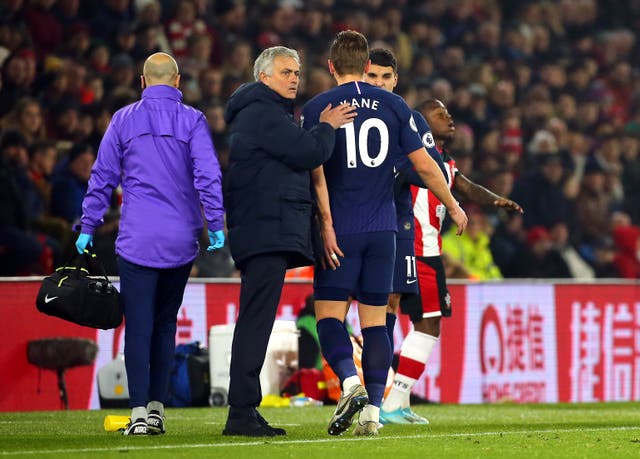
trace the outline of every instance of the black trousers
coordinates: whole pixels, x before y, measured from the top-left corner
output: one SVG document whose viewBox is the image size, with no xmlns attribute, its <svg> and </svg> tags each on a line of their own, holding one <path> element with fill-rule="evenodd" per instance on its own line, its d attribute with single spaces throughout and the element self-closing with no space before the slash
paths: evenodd
<svg viewBox="0 0 640 459">
<path fill-rule="evenodd" d="M 259 376 L 265 359 L 266 350 L 274 322 L 284 283 L 284 279 L 288 262 L 287 253 L 268 253 L 250 258 L 241 267 L 241 281 L 239 313 L 234 332 L 231 355 L 229 397 L 230 413 L 258 407 L 262 399 Z"/>
</svg>

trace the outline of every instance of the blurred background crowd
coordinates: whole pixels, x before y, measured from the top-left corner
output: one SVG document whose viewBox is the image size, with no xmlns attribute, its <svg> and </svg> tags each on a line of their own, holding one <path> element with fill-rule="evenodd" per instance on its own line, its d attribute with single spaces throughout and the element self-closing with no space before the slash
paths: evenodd
<svg viewBox="0 0 640 459">
<path fill-rule="evenodd" d="M 462 239 L 444 232 L 445 261 L 449 277 L 481 279 L 520 277 L 561 278 L 640 277 L 640 50 L 636 31 L 640 30 L 640 0 L 561 0 L 553 1 L 465 0 L 255 0 L 0 0 L 0 276 L 46 274 L 69 257 L 90 172 L 100 141 L 114 111 L 139 99 L 142 63 L 154 51 L 170 52 L 179 63 L 184 100 L 205 112 L 224 173 L 228 156 L 227 133 L 223 115 L 227 98 L 240 84 L 252 80 L 253 59 L 266 47 L 283 45 L 297 49 L 302 59 L 302 79 L 296 107 L 335 84 L 326 68 L 327 50 L 336 31 L 353 28 L 367 35 L 371 47 L 390 47 L 398 58 L 400 82 L 397 91 L 412 107 L 431 97 L 445 102 L 456 123 L 456 136 L 449 148 L 461 171 L 473 180 L 522 204 L 524 216 L 467 206 L 471 224 Z M 117 274 L 113 248 L 118 225 L 120 197 L 115 191 L 112 208 L 93 242 L 109 274 Z M 197 258 L 193 276 L 226 277 L 236 275 L 227 250 Z"/>
</svg>

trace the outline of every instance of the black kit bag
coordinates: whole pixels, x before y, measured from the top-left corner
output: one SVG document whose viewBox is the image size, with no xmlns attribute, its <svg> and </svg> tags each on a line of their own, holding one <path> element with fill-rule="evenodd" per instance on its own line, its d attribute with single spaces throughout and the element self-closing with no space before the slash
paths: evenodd
<svg viewBox="0 0 640 459">
<path fill-rule="evenodd" d="M 118 290 L 112 285 L 95 254 L 85 250 L 84 254 L 77 254 L 70 262 L 59 268 L 52 274 L 43 279 L 36 300 L 37 309 L 42 313 L 56 317 L 84 326 L 106 330 L 116 328 L 122 323 L 123 315 L 123 307 L 120 301 Z M 96 265 L 101 273 L 96 277 L 95 272 Z"/>
</svg>

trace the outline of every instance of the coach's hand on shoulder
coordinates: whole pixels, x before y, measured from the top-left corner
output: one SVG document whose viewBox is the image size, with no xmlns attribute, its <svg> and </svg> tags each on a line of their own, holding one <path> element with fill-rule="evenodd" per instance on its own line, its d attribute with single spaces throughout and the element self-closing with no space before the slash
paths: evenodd
<svg viewBox="0 0 640 459">
<path fill-rule="evenodd" d="M 85 233 L 81 233 L 77 239 L 75 244 L 78 252 L 81 255 L 88 246 L 92 246 L 92 235 L 90 234 Z"/>
<path fill-rule="evenodd" d="M 328 104 L 320 115 L 319 121 L 328 123 L 335 129 L 337 129 L 343 125 L 350 123 L 357 116 L 356 107 L 346 104 L 341 104 L 333 108 L 331 104 Z"/>
<path fill-rule="evenodd" d="M 212 252 L 223 247 L 225 242 L 225 236 L 223 230 L 219 230 L 215 231 L 208 230 L 209 239 L 211 244 L 207 247 L 207 251 Z"/>
<path fill-rule="evenodd" d="M 454 222 L 457 226 L 457 230 L 456 234 L 461 235 L 464 231 L 468 223 L 468 218 L 464 210 L 460 207 L 457 201 L 454 208 L 448 209 L 448 213 Z"/>
</svg>

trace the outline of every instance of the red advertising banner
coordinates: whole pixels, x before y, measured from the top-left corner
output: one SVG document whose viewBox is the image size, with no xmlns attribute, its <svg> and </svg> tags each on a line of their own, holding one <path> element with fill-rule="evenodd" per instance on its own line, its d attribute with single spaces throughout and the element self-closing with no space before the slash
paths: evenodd
<svg viewBox="0 0 640 459">
<path fill-rule="evenodd" d="M 512 402 L 522 403 L 541 402 L 553 402 L 557 400 L 557 377 L 554 286 L 549 284 L 487 284 L 467 285 L 467 308 L 465 338 L 464 369 L 462 376 L 462 390 L 458 403 Z"/>
<path fill-rule="evenodd" d="M 559 285 L 555 287 L 557 321 L 558 357 L 559 401 L 569 402 L 617 401 L 640 400 L 640 285 Z"/>
<path fill-rule="evenodd" d="M 449 285 L 453 308 L 453 317 L 441 319 L 441 335 L 422 377 L 413 389 L 416 395 L 432 401 L 451 403 L 534 402 L 570 402 L 640 400 L 640 284 L 588 284 L 512 283 L 505 282 Z M 39 281 L 0 282 L 0 313 L 3 319 L 3 344 L 0 348 L 0 372 L 3 389 L 0 393 L 0 411 L 56 410 L 61 408 L 56 375 L 53 371 L 40 369 L 27 362 L 27 345 L 30 340 L 57 337 L 82 337 L 94 340 L 100 349 L 93 365 L 73 368 L 66 372 L 70 409 L 99 408 L 96 379 L 97 371 L 122 351 L 123 329 L 103 331 L 79 326 L 39 313 L 34 307 Z M 199 341 L 208 345 L 208 331 L 212 325 L 234 323 L 238 313 L 239 281 L 214 283 L 195 281 L 188 284 L 178 319 L 177 343 Z M 294 320 L 313 289 L 309 283 L 287 283 L 283 290 L 277 319 Z M 395 350 L 399 352 L 403 339 L 412 327 L 406 315 L 400 315 L 394 334 Z M 353 307 L 347 319 L 356 326 L 357 310 Z"/>
<path fill-rule="evenodd" d="M 31 340 L 56 337 L 80 337 L 96 340 L 97 330 L 75 325 L 40 313 L 35 306 L 35 301 L 40 284 L 36 282 L 12 282 L 0 284 L 0 317 L 2 317 L 2 346 L 0 346 L 0 373 L 2 380 L 0 394 L 0 411 L 52 410 L 61 409 L 61 404 L 57 387 L 57 376 L 53 371 L 41 369 L 27 362 L 27 343 Z M 68 391 L 69 407 L 73 409 L 87 409 L 92 386 L 93 367 L 89 366 L 81 366 L 68 371 L 65 376 Z"/>
</svg>

